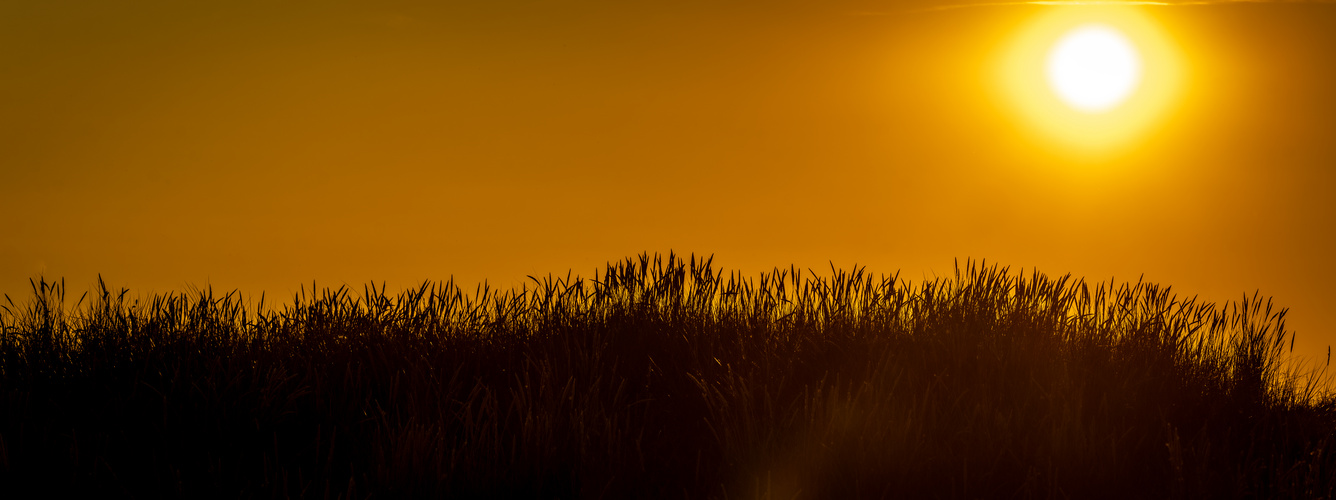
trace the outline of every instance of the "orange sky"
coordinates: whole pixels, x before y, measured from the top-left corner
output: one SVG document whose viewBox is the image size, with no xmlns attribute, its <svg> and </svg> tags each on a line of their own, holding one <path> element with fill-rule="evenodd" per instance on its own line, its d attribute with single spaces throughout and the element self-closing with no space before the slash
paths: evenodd
<svg viewBox="0 0 1336 500">
<path fill-rule="evenodd" d="M 391 288 L 452 276 L 465 283 L 519 284 L 527 273 L 588 272 L 602 263 L 647 251 L 715 254 L 717 263 L 754 272 L 793 263 L 818 270 L 857 263 L 914 279 L 951 272 L 952 259 L 970 257 L 1093 280 L 1146 278 L 1213 301 L 1259 290 L 1290 309 L 1289 326 L 1300 334 L 1296 350 L 1316 356 L 1336 339 L 1336 95 L 1336 4 L 1261 4 L 1137 7 L 1162 27 L 1183 55 L 1184 85 L 1163 116 L 1135 140 L 1095 156 L 1073 152 L 1025 125 L 999 91 L 992 72 L 1000 53 L 1032 20 L 1057 7 L 1024 5 L 922 10 L 942 3 L 804 2 L 474 2 L 476 6 L 440 7 L 437 2 L 379 2 L 369 5 L 322 2 L 83 2 L 21 1 L 0 3 L 0 289 L 21 298 L 31 277 L 65 278 L 80 291 L 102 274 L 109 284 L 147 293 L 201 286 L 285 295 L 314 279 L 324 286 L 386 280 Z"/>
</svg>

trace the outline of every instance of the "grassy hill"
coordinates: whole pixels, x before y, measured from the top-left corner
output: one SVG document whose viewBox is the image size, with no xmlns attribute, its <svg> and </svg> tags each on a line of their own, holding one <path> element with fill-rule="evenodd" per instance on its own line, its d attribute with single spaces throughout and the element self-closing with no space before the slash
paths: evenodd
<svg viewBox="0 0 1336 500">
<path fill-rule="evenodd" d="M 463 290 L 452 283 L 429 284 L 394 295 L 377 288 L 312 290 L 279 307 L 206 291 L 136 300 L 103 287 L 80 299 L 67 298 L 63 284 L 35 283 L 32 298 L 5 303 L 0 321 L 0 496 L 11 498 L 68 493 L 126 497 L 449 498 L 1331 498 L 1336 490 L 1336 405 L 1319 370 L 1307 372 L 1283 363 L 1294 339 L 1284 328 L 1284 311 L 1255 296 L 1221 306 L 1179 298 L 1155 284 L 1095 284 L 967 262 L 950 278 L 913 284 L 857 269 L 822 276 L 789 268 L 750 278 L 717 270 L 706 260 L 645 255 L 609 265 L 593 278 L 547 277 L 522 290 Z"/>
</svg>

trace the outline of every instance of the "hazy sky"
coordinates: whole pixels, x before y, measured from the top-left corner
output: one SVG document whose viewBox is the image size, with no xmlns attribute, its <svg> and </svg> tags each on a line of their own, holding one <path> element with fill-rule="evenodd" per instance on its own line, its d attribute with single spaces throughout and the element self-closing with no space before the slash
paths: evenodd
<svg viewBox="0 0 1336 500">
<path fill-rule="evenodd" d="M 391 289 L 452 276 L 465 283 L 520 284 L 526 274 L 589 273 L 598 265 L 645 251 L 714 254 L 717 263 L 751 272 L 792 264 L 819 269 L 856 264 L 916 280 L 950 272 L 953 258 L 970 258 L 1096 280 L 1145 278 L 1215 301 L 1259 291 L 1287 307 L 1303 353 L 1324 355 L 1336 334 L 1336 5 L 1280 3 L 1135 7 L 1159 27 L 1181 56 L 1182 86 L 1170 104 L 1133 139 L 1097 154 L 1075 151 L 1027 126 L 998 86 L 997 62 L 1034 20 L 1062 7 L 1018 5 L 932 10 L 928 2 L 748 2 L 492 1 L 442 5 L 438 2 L 71 2 L 18 0 L 0 3 L 0 290 L 26 298 L 30 277 L 64 278 L 79 292 L 102 274 L 109 284 L 147 293 L 201 286 L 285 295 L 312 281 L 332 286 L 387 280 Z"/>
</svg>

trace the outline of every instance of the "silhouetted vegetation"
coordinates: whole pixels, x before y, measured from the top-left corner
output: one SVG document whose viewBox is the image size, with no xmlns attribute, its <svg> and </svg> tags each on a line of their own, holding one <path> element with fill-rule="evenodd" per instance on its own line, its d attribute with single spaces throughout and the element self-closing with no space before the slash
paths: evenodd
<svg viewBox="0 0 1336 500">
<path fill-rule="evenodd" d="M 789 268 L 751 278 L 671 256 L 628 258 L 590 279 L 547 277 L 522 290 L 466 292 L 448 281 L 390 295 L 382 288 L 305 291 L 281 309 L 208 290 L 133 300 L 103 286 L 67 307 L 64 284 L 34 283 L 34 297 L 0 312 L 0 496 L 351 498 L 385 497 L 520 498 L 1135 498 L 1332 497 L 1336 484 L 1336 405 L 1318 372 L 1303 372 L 1283 363 L 1293 341 L 1279 312 L 1255 296 L 1222 307 L 1181 299 L 1155 284 L 1094 284 L 967 263 L 953 277 L 914 284 L 853 269 L 822 276 Z"/>
</svg>

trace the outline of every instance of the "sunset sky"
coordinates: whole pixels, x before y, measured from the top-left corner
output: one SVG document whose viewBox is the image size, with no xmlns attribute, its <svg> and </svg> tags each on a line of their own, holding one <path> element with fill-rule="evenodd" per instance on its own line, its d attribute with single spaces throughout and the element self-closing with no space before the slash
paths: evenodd
<svg viewBox="0 0 1336 500">
<path fill-rule="evenodd" d="M 645 252 L 713 254 L 717 264 L 751 273 L 792 264 L 821 271 L 856 264 L 916 281 L 951 274 L 953 258 L 972 258 L 1093 281 L 1146 279 L 1215 302 L 1259 292 L 1291 310 L 1287 325 L 1298 333 L 1297 352 L 1324 359 L 1336 327 L 1336 4 L 1196 2 L 1192 5 L 1070 6 L 933 2 L 513 1 L 463 2 L 75 2 L 19 0 L 0 3 L 0 290 L 26 300 L 30 277 L 65 278 L 77 297 L 102 275 L 109 285 L 145 294 L 207 286 L 288 297 L 304 283 L 331 286 L 387 281 L 389 290 L 443 278 L 508 287 L 548 272 L 589 274 L 604 263 Z M 1144 59 L 1144 83 L 1122 109 L 1066 121 L 1036 69 L 1056 32 L 1105 18 L 1126 30 Z"/>
</svg>

